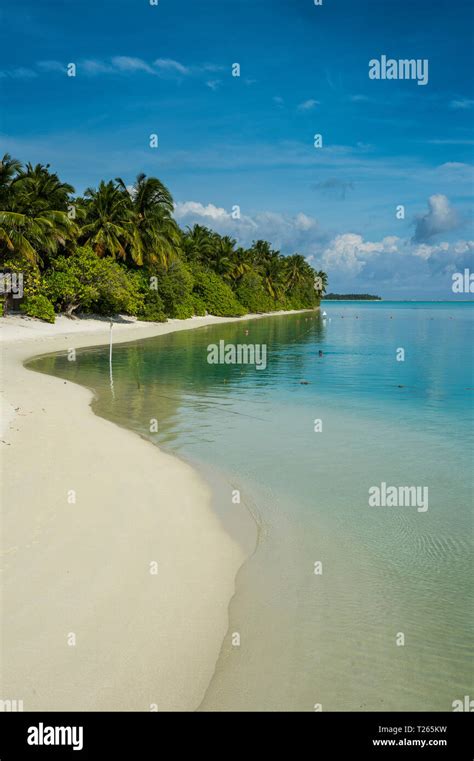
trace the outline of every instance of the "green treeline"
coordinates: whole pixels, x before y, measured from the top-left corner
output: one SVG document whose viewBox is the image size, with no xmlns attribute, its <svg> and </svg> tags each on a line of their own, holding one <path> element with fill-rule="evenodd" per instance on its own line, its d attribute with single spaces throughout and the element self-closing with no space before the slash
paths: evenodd
<svg viewBox="0 0 474 761">
<path fill-rule="evenodd" d="M 163 321 L 170 317 L 183 319 L 195 315 L 239 316 L 245 313 L 310 308 L 318 305 L 327 285 L 326 273 L 315 271 L 299 253 L 285 257 L 264 240 L 254 241 L 250 248 L 239 247 L 235 240 L 199 225 L 182 230 L 173 218 L 174 202 L 169 190 L 156 178 L 139 174 L 133 187 L 127 187 L 121 178 L 101 182 L 97 188 L 88 188 L 82 197 L 75 196 L 74 188 L 60 179 L 47 165 L 24 165 L 6 153 L 0 165 L 0 254 L 2 272 L 23 272 L 25 296 L 19 307 L 25 314 L 53 322 L 56 314 L 94 313 L 108 316 L 119 313 L 133 315 L 142 320 Z M 4 295 L 4 310 L 14 302 Z"/>
</svg>

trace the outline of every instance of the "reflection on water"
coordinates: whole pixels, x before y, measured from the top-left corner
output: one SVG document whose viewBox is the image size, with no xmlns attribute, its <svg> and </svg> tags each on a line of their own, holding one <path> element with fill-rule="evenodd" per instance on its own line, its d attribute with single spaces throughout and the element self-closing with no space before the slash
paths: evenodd
<svg viewBox="0 0 474 761">
<path fill-rule="evenodd" d="M 202 707 L 206 710 L 311 710 L 319 702 L 325 710 L 450 710 L 452 701 L 473 691 L 468 649 L 472 612 L 470 547 L 472 487 L 470 459 L 472 444 L 472 305 L 343 304 L 337 303 L 324 305 L 327 317 L 312 313 L 224 324 L 113 347 L 113 395 L 110 388 L 108 347 L 78 350 L 76 363 L 54 354 L 31 363 L 33 367 L 95 389 L 95 413 L 135 430 L 202 467 L 225 475 L 230 488 L 218 491 L 223 512 L 243 509 L 233 504 L 231 485 L 241 490 L 242 500 L 257 516 L 261 527 L 258 549 L 240 571 L 230 610 L 230 628 Z M 419 514 L 415 508 L 368 508 L 368 488 L 381 483 L 429 487 L 429 512 Z M 249 366 L 207 364 L 207 346 L 220 341 L 268 345 L 268 367 L 265 371 Z M 232 632 L 240 633 L 241 647 L 232 646 Z M 404 348 L 405 362 L 396 362 L 397 349 Z M 405 634 L 405 646 L 396 645 L 398 634 Z M 322 562 L 322 574 L 314 575 L 316 562 Z M 315 432 L 315 420 L 322 420 L 322 432 Z"/>
</svg>

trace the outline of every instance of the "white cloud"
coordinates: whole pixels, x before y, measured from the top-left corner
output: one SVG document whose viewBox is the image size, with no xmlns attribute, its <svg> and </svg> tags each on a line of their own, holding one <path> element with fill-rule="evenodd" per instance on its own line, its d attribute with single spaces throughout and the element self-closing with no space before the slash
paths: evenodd
<svg viewBox="0 0 474 761">
<path fill-rule="evenodd" d="M 426 214 L 417 216 L 416 223 L 415 233 L 413 238 L 414 242 L 424 242 L 437 235 L 455 229 L 459 224 L 459 217 L 457 213 L 451 206 L 447 197 L 442 194 L 431 195 L 428 201 L 428 206 L 429 210 Z"/>
<path fill-rule="evenodd" d="M 41 61 L 36 64 L 37 68 L 45 72 L 57 72 L 64 73 L 68 70 L 66 64 L 53 60 L 48 60 L 44 61 Z"/>
<path fill-rule="evenodd" d="M 310 111 L 314 109 L 317 105 L 320 105 L 320 102 L 316 100 L 312 99 L 308 99 L 298 105 L 298 110 L 301 111 Z"/>
<path fill-rule="evenodd" d="M 219 87 L 221 84 L 221 80 L 211 80 L 206 82 L 206 86 L 210 88 L 211 90 L 216 91 Z"/>
<path fill-rule="evenodd" d="M 204 205 L 196 201 L 176 202 L 174 216 L 181 225 L 192 227 L 195 223 L 207 226 L 223 235 L 230 235 L 238 240 L 239 244 L 246 246 L 250 245 L 253 240 L 261 239 L 268 240 L 272 246 L 286 254 L 298 251 L 304 254 L 312 247 L 319 245 L 323 237 L 316 219 L 301 212 L 293 216 L 278 213 L 270 211 L 263 211 L 250 215 L 241 214 L 241 219 L 234 219 L 231 212 L 222 207 L 211 204 Z"/>
<path fill-rule="evenodd" d="M 79 68 L 83 70 L 88 74 L 93 76 L 103 74 L 114 73 L 115 70 L 113 66 L 105 63 L 101 61 L 92 59 L 86 59 L 79 64 Z M 63 65 L 59 64 L 60 70 L 62 70 L 62 66 Z M 55 69 L 49 69 L 52 71 Z"/>
<path fill-rule="evenodd" d="M 186 76 L 202 77 L 211 73 L 221 71 L 225 68 L 219 64 L 206 63 L 187 66 L 178 61 L 168 58 L 159 58 L 151 62 L 132 56 L 114 56 L 109 59 L 82 59 L 77 62 L 78 69 L 92 76 L 111 74 L 134 74 L 139 73 L 166 78 L 173 78 Z M 53 60 L 37 61 L 34 68 L 16 68 L 0 71 L 0 77 L 25 78 L 37 77 L 39 73 L 65 73 L 67 69 L 67 62 Z"/>
<path fill-rule="evenodd" d="M 442 252 L 448 252 L 450 247 L 448 243 L 444 242 L 439 244 L 435 246 L 431 246 L 424 243 L 417 246 L 413 249 L 413 255 L 418 257 L 426 261 L 430 259 L 433 255 Z"/>
<path fill-rule="evenodd" d="M 463 110 L 470 109 L 474 107 L 474 100 L 467 98 L 462 98 L 458 99 L 455 99 L 450 102 L 450 108 L 457 110 Z"/>
<path fill-rule="evenodd" d="M 29 68 L 23 67 L 19 67 L 13 69 L 7 70 L 0 72 L 0 76 L 3 78 L 8 77 L 15 79 L 30 79 L 35 78 L 39 75 L 35 71 Z"/>
<path fill-rule="evenodd" d="M 166 71 L 176 72 L 180 74 L 185 75 L 189 73 L 189 69 L 178 61 L 171 59 L 156 59 L 153 65 L 161 70 Z"/>
<path fill-rule="evenodd" d="M 331 291 L 342 292 L 360 292 L 389 293 L 393 296 L 408 294 L 412 297 L 417 297 L 424 293 L 435 293 L 441 297 L 451 297 L 451 274 L 467 267 L 474 268 L 474 240 L 459 240 L 450 243 L 444 242 L 431 245 L 425 241 L 413 242 L 394 235 L 386 236 L 378 240 L 367 240 L 360 233 L 344 232 L 330 238 L 315 218 L 301 211 L 292 216 L 272 211 L 262 211 L 246 215 L 242 212 L 241 219 L 234 219 L 226 208 L 210 203 L 206 205 L 196 201 L 176 203 L 175 216 L 180 225 L 192 227 L 196 223 L 237 239 L 238 245 L 249 246 L 254 240 L 263 239 L 269 241 L 272 247 L 286 255 L 297 252 L 302 254 L 316 270 L 322 269 L 329 273 Z"/>
<path fill-rule="evenodd" d="M 225 220 L 232 219 L 231 214 L 221 207 L 217 207 L 212 204 L 204 205 L 198 202 L 190 201 L 185 202 L 179 202 L 175 204 L 174 216 L 178 221 L 190 216 L 203 217 L 213 221 L 218 220 Z"/>
<path fill-rule="evenodd" d="M 387 236 L 379 242 L 364 241 L 361 235 L 353 233 L 344 233 L 336 236 L 324 250 L 321 257 L 322 266 L 328 270 L 334 269 L 343 270 L 353 275 L 360 273 L 371 258 L 384 254 L 398 253 L 400 240 L 397 236 Z"/>
<path fill-rule="evenodd" d="M 210 72 L 214 73 L 221 72 L 227 68 L 220 64 L 206 63 L 197 67 L 193 67 L 205 72 Z"/>
<path fill-rule="evenodd" d="M 156 71 L 148 64 L 141 59 L 135 57 L 121 56 L 116 56 L 111 59 L 113 66 L 120 71 L 133 73 L 136 72 L 147 72 L 145 73 L 156 75 Z"/>
<path fill-rule="evenodd" d="M 455 259 L 468 254 L 474 253 L 474 241 L 470 240 L 466 241 L 461 239 L 453 243 L 443 242 L 435 245 L 421 244 L 415 247 L 412 251 L 413 255 L 427 261 L 440 255 L 445 255 Z"/>
<path fill-rule="evenodd" d="M 308 216 L 301 212 L 296 215 L 294 219 L 297 229 L 305 230 L 309 230 L 314 228 L 318 224 L 314 218 Z"/>
<path fill-rule="evenodd" d="M 464 241 L 466 240 L 457 240 L 452 246 L 453 251 L 457 254 L 474 253 L 474 240 Z"/>
<path fill-rule="evenodd" d="M 459 170 L 472 169 L 473 167 L 472 165 L 460 162 L 446 162 L 438 167 L 442 170 Z"/>
</svg>

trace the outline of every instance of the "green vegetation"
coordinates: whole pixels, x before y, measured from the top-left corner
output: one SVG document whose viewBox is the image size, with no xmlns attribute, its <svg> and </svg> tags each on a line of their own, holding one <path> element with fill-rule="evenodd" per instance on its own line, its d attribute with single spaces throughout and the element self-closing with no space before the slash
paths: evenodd
<svg viewBox="0 0 474 761">
<path fill-rule="evenodd" d="M 21 311 L 28 316 L 37 318 L 50 323 L 55 323 L 55 313 L 53 305 L 48 299 L 47 297 L 41 294 L 31 296 L 26 297 L 24 301 L 20 306 Z"/>
<path fill-rule="evenodd" d="M 217 316 L 242 316 L 246 311 L 243 306 L 239 303 L 229 284 L 223 281 L 217 273 L 202 266 L 193 267 L 193 276 L 194 282 L 193 291 L 206 306 L 208 312 Z"/>
<path fill-rule="evenodd" d="M 6 154 L 0 164 L 0 267 L 23 273 L 25 298 L 21 304 L 23 313 L 51 322 L 61 312 L 71 317 L 81 312 L 111 315 L 121 313 L 152 321 L 164 321 L 169 317 L 182 319 L 196 315 L 238 316 L 250 312 L 265 312 L 316 307 L 326 289 L 327 278 L 324 272 L 315 272 L 302 255 L 284 256 L 265 241 L 255 241 L 248 250 L 238 246 L 235 240 L 199 225 L 182 230 L 173 218 L 174 201 L 169 191 L 158 179 L 140 174 L 131 188 L 119 178 L 88 188 L 82 197 L 75 196 L 73 187 L 61 181 L 48 165 L 23 164 Z"/>
</svg>

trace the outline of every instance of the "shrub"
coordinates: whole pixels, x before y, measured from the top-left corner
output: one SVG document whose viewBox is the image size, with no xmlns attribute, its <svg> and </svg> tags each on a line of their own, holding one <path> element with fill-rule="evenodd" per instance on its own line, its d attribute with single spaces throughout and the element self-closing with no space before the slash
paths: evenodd
<svg viewBox="0 0 474 761">
<path fill-rule="evenodd" d="M 127 272 L 126 268 L 109 259 L 101 259 L 97 271 L 98 282 L 97 280 L 98 294 L 97 299 L 92 302 L 92 310 L 101 314 L 108 315 L 120 312 L 135 315 L 139 312 L 143 304 L 143 297 L 136 279 L 132 273 Z"/>
<path fill-rule="evenodd" d="M 257 313 L 270 312 L 279 309 L 275 302 L 267 292 L 264 287 L 262 278 L 256 273 L 246 273 L 241 279 L 236 290 L 236 295 L 240 303 L 245 307 L 248 312 Z"/>
<path fill-rule="evenodd" d="M 190 294 L 179 304 L 175 305 L 172 317 L 179 319 L 187 319 L 196 316 L 206 316 L 206 307 L 202 299 L 194 294 Z"/>
<path fill-rule="evenodd" d="M 175 305 L 172 316 L 178 319 L 187 319 L 193 317 L 195 313 L 192 299 L 189 295 L 182 303 Z"/>
<path fill-rule="evenodd" d="M 215 273 L 207 269 L 200 267 L 195 267 L 193 271 L 194 279 L 194 293 L 204 305 L 208 313 L 218 316 L 240 316 L 245 315 L 246 311 L 237 299 L 229 286 Z"/>
<path fill-rule="evenodd" d="M 35 295 L 26 297 L 24 301 L 20 306 L 20 310 L 28 316 L 37 318 L 49 323 L 55 323 L 55 313 L 53 304 L 42 294 Z"/>
<path fill-rule="evenodd" d="M 74 265 L 58 271 L 54 270 L 46 273 L 44 280 L 44 288 L 45 292 L 58 311 L 64 311 L 71 314 L 81 306 L 86 310 L 90 309 L 93 301 L 97 299 L 98 295 L 98 290 L 95 284 L 88 284 L 80 274 L 74 272 Z M 59 267 L 62 267 L 62 262 L 67 260 L 58 259 L 55 264 Z"/>
<path fill-rule="evenodd" d="M 319 304 L 319 298 L 313 286 L 309 283 L 304 283 L 295 287 L 288 292 L 283 309 L 308 309 L 313 308 Z"/>
<path fill-rule="evenodd" d="M 161 299 L 164 306 L 164 310 L 167 315 L 171 317 L 181 317 L 181 313 L 186 313 L 186 316 L 192 316 L 193 312 L 188 314 L 190 307 L 186 307 L 187 302 L 191 294 L 193 285 L 193 278 L 186 265 L 180 259 L 176 259 L 169 265 L 168 269 L 161 267 L 157 267 L 147 273 L 156 278 L 157 288 L 157 292 Z"/>
<path fill-rule="evenodd" d="M 146 277 L 145 273 L 137 272 L 135 276 L 142 299 L 142 303 L 137 310 L 137 317 L 142 320 L 146 321 L 161 322 L 165 322 L 167 318 L 165 313 L 163 301 L 156 289 L 151 287 L 150 280 Z"/>
<path fill-rule="evenodd" d="M 59 310 L 71 314 L 79 309 L 107 315 L 120 312 L 136 314 L 143 305 L 144 298 L 138 280 L 122 266 L 111 259 L 99 259 L 89 247 L 81 247 L 71 257 L 58 257 L 44 278 L 44 289 L 47 296 Z"/>
<path fill-rule="evenodd" d="M 36 295 L 41 292 L 42 279 L 38 265 L 28 260 L 16 252 L 8 252 L 8 254 L 0 257 L 1 261 L 0 268 L 2 270 L 15 272 L 23 274 L 23 291 L 25 297 Z"/>
<path fill-rule="evenodd" d="M 193 307 L 194 315 L 199 316 L 205 316 L 207 313 L 206 305 L 204 301 L 198 295 L 193 293 L 190 297 Z"/>
<path fill-rule="evenodd" d="M 137 317 L 142 321 L 159 322 L 167 322 L 167 317 L 163 310 L 163 305 L 160 298 L 160 303 L 155 303 L 151 302 L 145 303 L 137 313 Z"/>
</svg>

